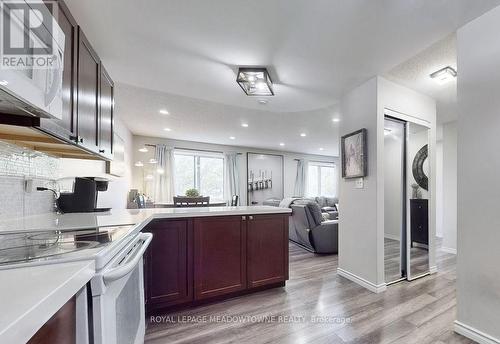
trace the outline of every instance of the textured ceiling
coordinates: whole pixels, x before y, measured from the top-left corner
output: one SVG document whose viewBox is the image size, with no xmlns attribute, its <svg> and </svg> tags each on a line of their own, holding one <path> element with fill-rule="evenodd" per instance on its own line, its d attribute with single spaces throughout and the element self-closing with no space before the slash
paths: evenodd
<svg viewBox="0 0 500 344">
<path fill-rule="evenodd" d="M 442 85 L 438 84 L 430 78 L 430 74 L 446 66 L 450 66 L 457 70 L 457 58 L 456 35 L 453 34 L 433 44 L 415 56 L 397 66 L 385 75 L 387 78 L 432 97 L 437 100 L 438 122 L 443 123 L 457 119 L 457 83 L 456 79 L 446 84 Z"/>
<path fill-rule="evenodd" d="M 456 31 L 462 25 L 500 4 L 500 0 L 269 0 L 150 0 L 146 1 L 122 0 L 66 0 L 67 4 L 99 54 L 112 77 L 117 83 L 117 115 L 123 119 L 134 134 L 167 137 L 198 141 L 275 149 L 284 140 L 286 150 L 316 154 L 321 147 L 327 154 L 338 155 L 338 124 L 332 123 L 335 105 L 343 94 L 376 75 L 387 75 L 390 70 Z M 267 66 L 275 83 L 276 96 L 268 98 L 269 103 L 263 107 L 255 97 L 246 97 L 235 81 L 237 67 L 251 65 Z M 419 89 L 437 98 L 439 108 L 453 100 L 452 90 L 434 89 L 422 80 L 439 58 L 422 56 L 420 60 L 392 71 L 389 76 L 412 88 Z M 166 107 L 172 114 L 167 118 L 158 115 L 159 107 Z M 448 44 L 439 55 L 443 62 L 452 49 Z M 250 121 L 248 128 L 241 128 L 239 121 Z M 296 135 L 303 131 L 309 133 L 305 140 Z M 445 106 L 441 114 L 456 112 Z M 162 131 L 167 125 L 173 127 L 171 132 Z"/>
</svg>

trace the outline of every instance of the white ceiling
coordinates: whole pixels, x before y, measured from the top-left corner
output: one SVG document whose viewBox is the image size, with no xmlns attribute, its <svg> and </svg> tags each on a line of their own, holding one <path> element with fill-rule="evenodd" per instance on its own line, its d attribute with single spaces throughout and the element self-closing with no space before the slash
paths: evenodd
<svg viewBox="0 0 500 344">
<path fill-rule="evenodd" d="M 301 112 L 284 112 L 274 113 L 262 110 L 249 109 L 216 103 L 198 99 L 167 94 L 163 92 L 154 91 L 123 84 L 117 84 L 115 95 L 116 112 L 128 127 L 132 128 L 135 135 L 149 136 L 236 146 L 243 146 L 320 155 L 338 156 L 338 123 L 333 123 L 332 118 L 339 118 L 336 106 L 316 110 Z M 159 114 L 158 109 L 168 108 L 169 115 Z M 300 133 L 305 133 L 307 137 L 301 137 Z M 163 129 L 168 128 L 172 130 L 167 132 Z M 241 127 L 245 123 L 249 127 Z M 268 105 L 260 107 L 265 109 Z M 278 144 L 285 143 L 283 147 Z"/>
<path fill-rule="evenodd" d="M 430 74 L 447 66 L 449 66 L 457 70 L 457 58 L 456 35 L 453 34 L 433 44 L 413 57 L 394 68 L 385 75 L 385 77 L 403 85 L 428 95 L 436 99 L 437 103 L 438 123 L 444 123 L 457 119 L 457 78 L 443 85 L 440 85 L 430 78 Z"/>
<path fill-rule="evenodd" d="M 160 92 L 137 90 L 137 97 L 126 87 L 119 93 L 133 97 L 117 98 L 117 106 L 134 134 L 180 138 L 206 142 L 226 143 L 223 138 L 232 134 L 242 116 L 253 123 L 246 131 L 233 134 L 240 142 L 229 142 L 234 145 L 249 145 L 275 149 L 278 141 L 287 140 L 287 148 L 300 152 L 317 152 L 318 146 L 337 146 L 338 136 L 332 127 L 330 111 L 342 94 L 376 75 L 382 75 L 453 32 L 465 23 L 500 4 L 500 0 L 306 0 L 152 0 L 139 2 L 131 0 L 67 0 L 68 5 L 98 52 L 114 80 L 118 82 Z M 237 68 L 241 65 L 267 66 L 275 83 L 276 97 L 271 97 L 263 112 L 255 97 L 246 97 L 235 81 Z M 170 110 L 180 129 L 167 133 L 157 132 L 165 119 L 160 117 L 156 106 L 160 103 Z M 300 141 L 292 148 L 296 132 L 309 131 L 310 141 Z M 151 98 L 160 99 L 159 103 L 151 103 Z M 337 147 L 327 151 L 333 154 Z"/>
</svg>

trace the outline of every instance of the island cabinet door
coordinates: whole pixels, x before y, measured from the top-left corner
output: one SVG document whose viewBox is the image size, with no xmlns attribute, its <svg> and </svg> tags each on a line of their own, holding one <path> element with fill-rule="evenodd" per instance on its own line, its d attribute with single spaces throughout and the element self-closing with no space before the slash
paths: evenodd
<svg viewBox="0 0 500 344">
<path fill-rule="evenodd" d="M 147 226 L 144 232 L 149 232 L 153 234 L 153 239 L 149 248 L 145 256 L 145 280 L 146 302 L 148 311 L 191 301 L 193 300 L 192 257 L 192 222 L 189 220 L 156 220 Z"/>
<path fill-rule="evenodd" d="M 247 223 L 248 228 L 247 233 L 248 238 L 247 257 L 248 283 L 248 287 L 251 288 L 283 282 L 288 279 L 288 216 L 276 215 L 260 215 L 256 216 L 249 216 Z"/>
<path fill-rule="evenodd" d="M 241 216 L 229 216 L 225 217 L 215 217 L 194 219 L 194 279 L 195 299 L 199 300 L 239 291 L 246 289 L 246 226 Z"/>
</svg>

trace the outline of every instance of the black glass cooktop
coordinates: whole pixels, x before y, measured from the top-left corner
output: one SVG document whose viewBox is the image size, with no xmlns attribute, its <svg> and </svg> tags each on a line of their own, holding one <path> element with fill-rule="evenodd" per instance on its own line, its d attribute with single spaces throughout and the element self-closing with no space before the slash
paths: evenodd
<svg viewBox="0 0 500 344">
<path fill-rule="evenodd" d="M 108 245 L 122 238 L 129 233 L 130 226 L 119 226 L 115 227 L 106 227 L 78 230 L 58 231 L 60 230 L 16 233 L 0 233 L 0 265 L 14 264 L 36 260 L 62 258 L 64 255 L 88 249 L 103 247 Z"/>
</svg>

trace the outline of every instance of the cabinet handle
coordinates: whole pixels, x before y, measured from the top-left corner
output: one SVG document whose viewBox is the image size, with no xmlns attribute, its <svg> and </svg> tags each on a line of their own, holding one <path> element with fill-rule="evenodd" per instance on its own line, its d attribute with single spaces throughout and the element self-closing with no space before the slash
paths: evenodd
<svg viewBox="0 0 500 344">
<path fill-rule="evenodd" d="M 83 143 L 84 139 L 82 137 L 78 136 L 73 136 L 73 135 L 69 137 L 70 140 L 75 142 L 78 143 Z"/>
<path fill-rule="evenodd" d="M 243 216 L 241 217 L 242 221 L 246 221 L 246 216 Z"/>
<path fill-rule="evenodd" d="M 249 216 L 249 220 L 253 220 L 253 216 Z"/>
<path fill-rule="evenodd" d="M 100 153 L 105 153 L 105 150 L 104 149 L 100 149 L 99 152 Z"/>
</svg>

